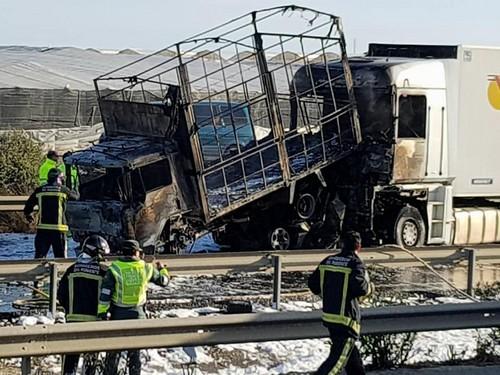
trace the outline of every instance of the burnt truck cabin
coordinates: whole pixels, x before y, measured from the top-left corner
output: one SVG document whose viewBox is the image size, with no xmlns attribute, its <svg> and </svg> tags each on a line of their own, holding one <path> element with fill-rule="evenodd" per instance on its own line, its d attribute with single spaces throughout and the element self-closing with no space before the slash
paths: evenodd
<svg viewBox="0 0 500 375">
<path fill-rule="evenodd" d="M 95 232 L 115 238 L 137 238 L 144 245 L 178 251 L 199 233 L 213 231 L 217 241 L 235 248 L 298 248 L 310 237 L 320 242 L 326 240 L 315 234 L 327 221 L 332 229 L 339 222 L 334 217 L 337 213 L 322 170 L 351 154 L 361 140 L 350 70 L 345 51 L 345 43 L 339 17 L 303 7 L 285 6 L 250 13 L 131 63 L 96 79 L 95 83 L 105 130 L 105 139 L 90 149 L 76 153 L 65 162 L 80 167 L 89 164 L 87 159 L 95 160 L 93 167 L 107 170 L 103 176 L 81 183 L 82 199 L 72 204 L 70 226 L 85 234 Z M 113 211 L 108 211 L 109 223 L 101 229 L 88 221 L 82 222 L 80 213 L 106 201 L 113 202 Z M 130 159 L 135 150 L 143 152 L 140 157 L 149 162 L 139 165 Z M 322 66 L 327 77 L 316 81 L 314 70 Z M 333 59 L 339 61 L 338 70 L 330 72 L 327 63 Z M 111 151 L 118 140 L 123 143 L 118 154 Z M 114 159 L 121 166 L 111 167 L 108 160 Z M 295 87 L 298 74 L 304 87 Z M 123 213 L 112 218 L 119 205 Z M 344 82 L 342 87 L 335 87 L 336 80 Z M 286 23 L 278 22 L 281 17 L 286 17 Z M 155 178 L 163 182 L 155 186 Z M 286 25 L 278 30 L 276 25 Z"/>
<path fill-rule="evenodd" d="M 364 244 L 395 243 L 410 247 L 421 246 L 427 241 L 434 244 L 443 243 L 447 223 L 444 214 L 444 206 L 451 207 L 444 192 L 450 191 L 452 179 L 446 175 L 445 132 L 445 108 L 444 71 L 439 64 L 428 59 L 416 59 L 401 57 L 368 56 L 349 60 L 353 81 L 353 89 L 359 114 L 361 135 L 363 140 L 352 154 L 323 170 L 323 174 L 328 183 L 330 191 L 338 197 L 345 207 L 341 225 L 344 230 L 354 229 L 362 233 Z M 316 82 L 327 79 L 323 66 L 312 66 Z M 296 78 L 299 93 L 307 89 L 307 84 L 302 84 L 304 73 L 299 71 Z M 340 62 L 331 62 L 329 66 L 329 74 L 334 75 L 342 68 Z M 346 84 L 340 79 L 333 84 L 333 93 L 341 97 L 339 90 Z"/>
<path fill-rule="evenodd" d="M 78 241 L 82 241 L 88 234 L 99 233 L 105 236 L 114 248 L 121 238 L 136 238 L 147 248 L 154 248 L 162 238 L 158 234 L 170 219 L 180 215 L 187 205 L 179 191 L 184 183 L 175 172 L 176 155 L 175 148 L 171 143 L 152 140 L 151 138 L 118 136 L 102 139 L 100 143 L 86 150 L 75 153 L 65 159 L 65 163 L 78 168 L 80 200 L 68 204 L 67 213 L 74 237 Z"/>
</svg>

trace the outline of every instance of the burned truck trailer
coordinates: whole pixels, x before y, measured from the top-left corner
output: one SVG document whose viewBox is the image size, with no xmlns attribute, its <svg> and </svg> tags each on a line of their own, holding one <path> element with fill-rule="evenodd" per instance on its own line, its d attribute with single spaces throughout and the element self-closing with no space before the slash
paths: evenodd
<svg viewBox="0 0 500 375">
<path fill-rule="evenodd" d="M 75 238 L 79 240 L 91 233 L 99 233 L 116 245 L 123 238 L 136 238 L 147 249 L 173 251 L 181 250 L 201 232 L 212 231 L 217 241 L 235 248 L 294 248 L 308 243 L 322 246 L 333 241 L 339 229 L 338 210 L 324 174 L 334 163 L 353 153 L 361 138 L 351 78 L 340 19 L 333 15 L 302 7 L 287 6 L 253 12 L 126 65 L 94 80 L 106 134 L 97 145 L 65 157 L 65 163 L 79 169 L 80 201 L 68 203 L 68 221 Z M 309 80 L 306 90 L 298 91 L 296 76 L 299 72 L 302 80 Z M 333 73 L 327 66 L 330 60 L 338 60 L 340 68 Z M 313 69 L 323 69 L 326 78 L 315 80 Z"/>
</svg>

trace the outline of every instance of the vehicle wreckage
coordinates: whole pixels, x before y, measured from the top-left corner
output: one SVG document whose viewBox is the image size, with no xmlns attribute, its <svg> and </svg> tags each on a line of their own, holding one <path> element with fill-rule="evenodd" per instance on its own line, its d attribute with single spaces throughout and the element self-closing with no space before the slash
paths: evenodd
<svg viewBox="0 0 500 375">
<path fill-rule="evenodd" d="M 306 243 L 326 243 L 335 239 L 339 223 L 330 217 L 332 197 L 323 170 L 351 153 L 361 138 L 340 19 L 332 15 L 302 7 L 286 6 L 253 12 L 148 56 L 97 78 L 95 82 L 105 134 L 98 144 L 65 157 L 64 163 L 78 168 L 81 200 L 68 203 L 67 214 L 70 227 L 76 241 L 91 233 L 99 233 L 115 245 L 123 238 L 135 238 L 149 251 L 180 251 L 200 233 L 211 231 L 218 242 L 242 249 L 299 247 Z M 340 68 L 331 76 L 326 63 L 332 58 L 338 59 Z M 326 76 L 316 80 L 311 72 L 321 67 Z M 286 30 L 277 30 L 278 18 L 286 18 Z M 325 224 L 330 226 L 328 239 L 323 235 Z"/>
<path fill-rule="evenodd" d="M 340 17 L 295 5 L 252 12 L 96 78 L 95 83 L 105 135 L 98 144 L 65 158 L 65 163 L 78 169 L 81 200 L 68 203 L 67 217 L 75 239 L 80 240 L 90 233 L 100 233 L 115 247 L 122 238 L 137 238 L 147 251 L 180 252 L 199 235 L 211 231 L 216 242 L 235 250 L 333 247 L 342 231 L 354 229 L 362 234 L 364 245 L 392 242 L 411 247 L 426 244 L 468 244 L 500 241 L 500 171 L 488 152 L 499 149 L 492 141 L 500 137 L 497 91 L 499 49 L 486 47 L 393 45 L 371 44 L 368 56 L 348 59 Z"/>
</svg>

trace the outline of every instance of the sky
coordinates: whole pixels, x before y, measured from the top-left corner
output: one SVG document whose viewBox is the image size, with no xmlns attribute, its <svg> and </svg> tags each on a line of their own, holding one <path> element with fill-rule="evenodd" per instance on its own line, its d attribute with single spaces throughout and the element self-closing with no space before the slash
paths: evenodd
<svg viewBox="0 0 500 375">
<path fill-rule="evenodd" d="M 340 16 L 344 26 L 348 51 L 360 53 L 366 51 L 368 42 L 446 44 L 467 44 L 500 46 L 500 0 L 303 0 L 299 1 L 245 0 L 86 0 L 0 0 L 0 45 L 19 45 L 55 47 L 70 46 L 85 48 L 118 49 L 132 48 L 152 51 L 157 50 L 253 10 L 292 3 L 313 8 Z"/>
</svg>

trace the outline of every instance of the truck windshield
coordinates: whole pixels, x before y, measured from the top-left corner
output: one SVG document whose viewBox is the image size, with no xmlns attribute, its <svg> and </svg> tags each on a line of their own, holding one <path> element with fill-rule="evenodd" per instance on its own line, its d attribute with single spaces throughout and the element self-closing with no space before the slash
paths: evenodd
<svg viewBox="0 0 500 375">
<path fill-rule="evenodd" d="M 138 168 L 128 171 L 121 168 L 111 168 L 78 166 L 80 177 L 80 188 L 81 200 L 117 200 L 125 202 L 142 201 L 147 193 L 171 184 L 172 180 L 169 164 L 167 159 L 163 159 L 153 163 L 147 164 Z"/>
<path fill-rule="evenodd" d="M 144 166 L 131 171 L 132 190 L 135 197 L 141 197 L 151 191 L 159 189 L 172 183 L 172 179 L 169 164 L 167 158 Z"/>
<path fill-rule="evenodd" d="M 363 136 L 369 135 L 377 138 L 382 132 L 388 139 L 392 139 L 394 136 L 393 113 L 392 106 L 391 94 L 385 90 L 381 90 L 362 88 L 357 90 L 355 87 L 355 93 L 362 132 Z"/>
<path fill-rule="evenodd" d="M 119 168 L 110 168 L 108 169 L 96 166 L 97 167 L 78 166 L 81 200 L 123 200 L 123 186 L 121 182 L 122 170 Z"/>
</svg>

